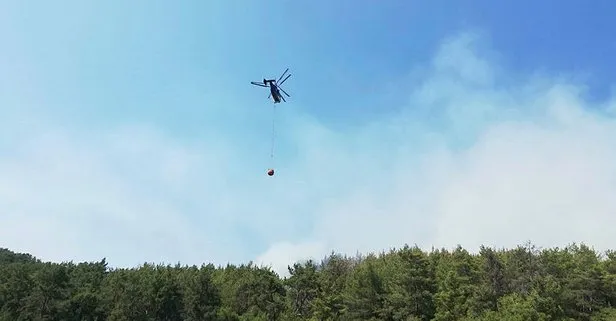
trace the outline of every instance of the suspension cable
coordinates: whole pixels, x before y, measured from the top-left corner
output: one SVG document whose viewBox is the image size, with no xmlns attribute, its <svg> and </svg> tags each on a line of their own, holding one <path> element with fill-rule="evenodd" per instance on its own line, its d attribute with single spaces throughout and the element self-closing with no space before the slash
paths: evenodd
<svg viewBox="0 0 616 321">
<path fill-rule="evenodd" d="M 270 154 L 272 162 L 273 162 L 274 158 L 274 154 L 275 138 L 275 133 L 276 135 L 275 128 L 275 118 L 276 106 L 277 105 L 273 104 L 272 119 L 272 128 L 271 147 L 271 154 Z"/>
</svg>

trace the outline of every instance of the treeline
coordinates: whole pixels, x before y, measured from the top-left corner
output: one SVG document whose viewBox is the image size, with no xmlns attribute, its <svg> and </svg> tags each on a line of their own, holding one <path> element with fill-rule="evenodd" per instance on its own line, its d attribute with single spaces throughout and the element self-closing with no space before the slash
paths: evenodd
<svg viewBox="0 0 616 321">
<path fill-rule="evenodd" d="M 353 257 L 332 254 L 320 262 L 308 261 L 289 267 L 290 277 L 282 279 L 270 269 L 252 265 L 216 267 L 211 264 L 199 267 L 150 265 L 129 269 L 109 269 L 106 261 L 84 263 L 46 263 L 26 254 L 19 254 L 0 248 L 0 321 L 22 321 L 56 320 L 60 321 L 105 320 L 122 321 L 179 320 L 194 321 L 213 320 L 495 320 L 616 320 L 616 281 L 616 251 L 600 255 L 587 246 L 574 244 L 565 248 L 541 249 L 527 244 L 510 250 L 483 248 L 474 256 L 464 249 L 423 251 L 409 246 L 382 254 Z"/>
</svg>

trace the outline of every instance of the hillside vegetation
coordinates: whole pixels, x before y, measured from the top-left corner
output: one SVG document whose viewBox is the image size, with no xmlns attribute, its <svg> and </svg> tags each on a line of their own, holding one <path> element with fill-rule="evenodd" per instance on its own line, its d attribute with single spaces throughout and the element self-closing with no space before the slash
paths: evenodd
<svg viewBox="0 0 616 321">
<path fill-rule="evenodd" d="M 473 255 L 464 249 L 423 251 L 416 247 L 405 247 L 385 253 L 356 257 L 348 257 L 333 253 L 320 262 L 308 261 L 289 267 L 290 277 L 283 279 L 269 269 L 252 265 L 217 267 L 211 264 L 199 267 L 145 265 L 129 269 L 109 269 L 106 261 L 83 263 L 46 263 L 26 254 L 19 254 L 0 248 L 0 321 L 49 320 L 75 321 L 88 320 L 139 321 L 160 320 L 440 320 L 616 320 L 616 286 L 616 251 L 600 255 L 587 246 L 574 244 L 565 248 L 539 249 L 529 244 L 508 250 L 481 249 L 479 254 Z"/>
</svg>

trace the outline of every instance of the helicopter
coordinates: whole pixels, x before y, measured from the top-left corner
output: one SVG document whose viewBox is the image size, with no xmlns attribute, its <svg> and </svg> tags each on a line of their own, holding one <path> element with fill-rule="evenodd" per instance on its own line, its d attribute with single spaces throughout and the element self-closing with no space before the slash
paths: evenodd
<svg viewBox="0 0 616 321">
<path fill-rule="evenodd" d="M 286 102 L 283 96 L 280 92 L 281 90 L 288 98 L 290 95 L 280 87 L 292 74 L 287 75 L 282 81 L 280 81 L 290 68 L 287 68 L 283 73 L 277 80 L 273 79 L 269 80 L 264 78 L 262 83 L 260 82 L 252 82 L 250 83 L 257 86 L 266 87 L 270 87 L 270 95 L 268 96 L 268 100 L 271 96 L 274 102 L 275 103 L 280 103 L 282 99 L 282 101 Z"/>
</svg>

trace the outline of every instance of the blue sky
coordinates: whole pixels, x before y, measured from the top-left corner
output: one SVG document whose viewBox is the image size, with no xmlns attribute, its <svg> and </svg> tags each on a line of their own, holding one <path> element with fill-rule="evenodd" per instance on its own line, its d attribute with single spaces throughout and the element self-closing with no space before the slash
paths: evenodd
<svg viewBox="0 0 616 321">
<path fill-rule="evenodd" d="M 580 186 L 580 180 L 602 191 L 613 191 L 614 166 L 604 161 L 616 151 L 608 134 L 616 131 L 609 109 L 616 65 L 612 63 L 616 42 L 610 32 L 616 24 L 609 16 L 616 8 L 614 1 L 520 1 L 505 3 L 490 1 L 325 1 L 297 2 L 278 0 L 269 2 L 207 1 L 109 1 L 94 4 L 76 0 L 35 5 L 14 1 L 0 5 L 0 34 L 4 44 L 0 56 L 0 109 L 3 113 L 0 170 L 7 178 L 1 188 L 0 245 L 55 260 L 94 260 L 105 256 L 115 265 L 134 265 L 144 261 L 200 263 L 256 260 L 279 267 L 290 261 L 325 254 L 332 250 L 349 252 L 375 250 L 407 243 L 440 246 L 491 244 L 505 247 L 531 239 L 549 245 L 582 240 L 601 246 L 615 240 L 589 230 L 604 225 L 616 202 L 595 192 L 567 207 L 558 201 L 576 189 L 555 192 L 550 186 Z M 292 98 L 277 106 L 275 160 L 270 160 L 272 105 L 265 90 L 248 84 L 264 77 L 275 78 L 288 67 L 293 75 L 283 86 Z M 585 230 L 571 218 L 562 220 L 564 233 L 546 236 L 545 230 L 564 206 L 572 218 L 592 206 L 597 216 Z M 534 228 L 502 236 L 512 229 L 495 217 L 505 203 L 522 230 L 528 213 L 547 212 Z M 541 167 L 572 169 L 571 173 L 538 174 Z M 470 237 L 455 228 L 472 223 L 478 237 Z M 529 185 L 545 187 L 524 200 Z M 272 179 L 264 174 L 270 165 L 280 170 Z M 494 190 L 503 192 L 488 199 L 478 197 Z M 595 180 L 575 173 L 597 171 Z M 27 230 L 39 236 L 24 239 Z M 543 142 L 540 153 L 532 147 Z"/>
</svg>

